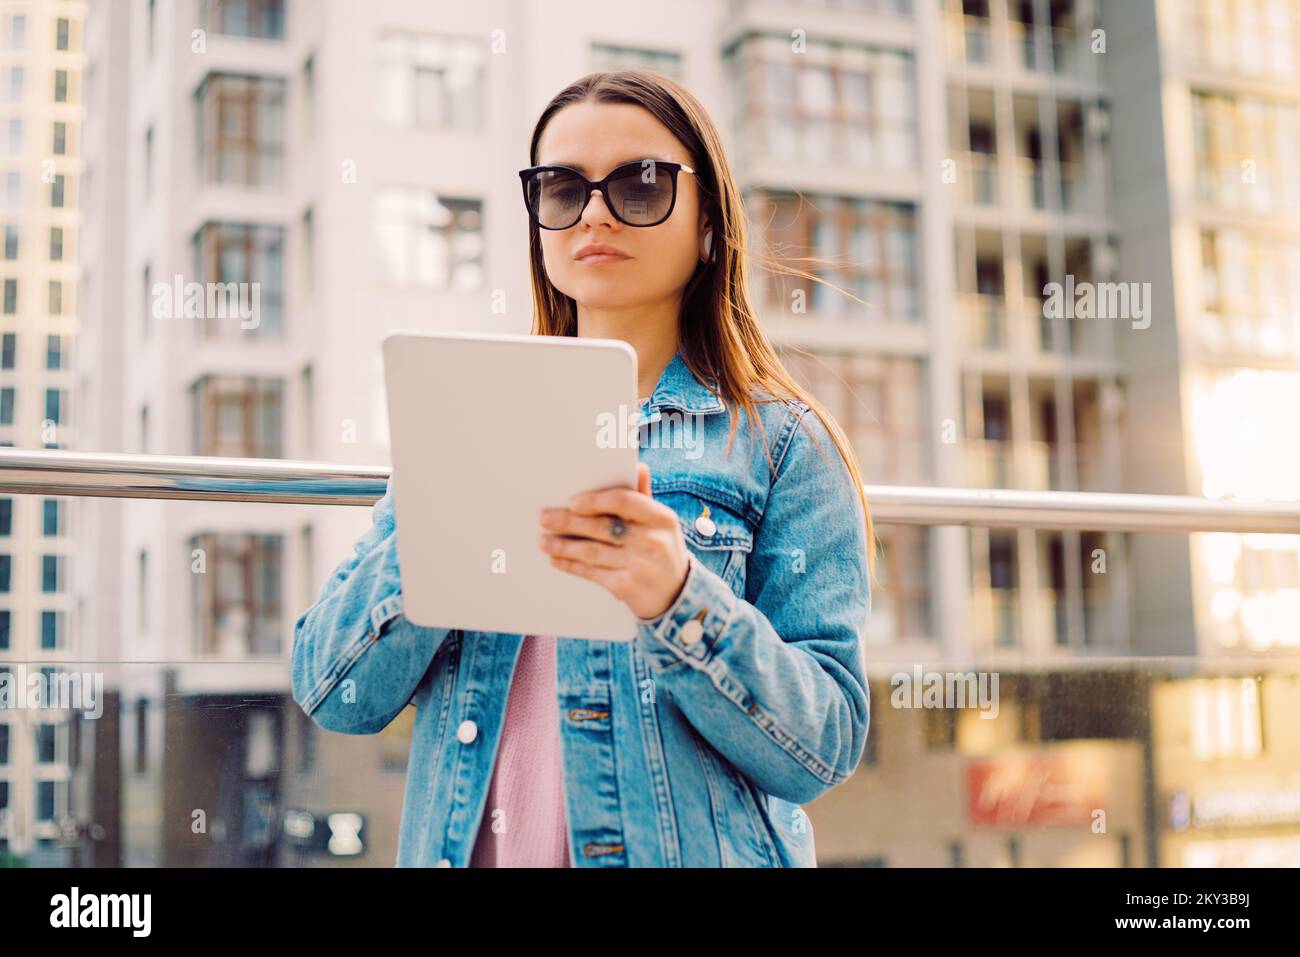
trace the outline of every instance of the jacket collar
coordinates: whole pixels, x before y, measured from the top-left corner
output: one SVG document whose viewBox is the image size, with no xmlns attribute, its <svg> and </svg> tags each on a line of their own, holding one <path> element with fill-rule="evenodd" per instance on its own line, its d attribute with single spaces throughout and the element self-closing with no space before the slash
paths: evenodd
<svg viewBox="0 0 1300 957">
<path fill-rule="evenodd" d="M 663 372 L 650 400 L 646 415 L 651 416 L 665 409 L 673 409 L 687 413 L 710 413 L 722 411 L 725 407 L 723 400 L 692 374 L 679 348 Z M 716 387 L 716 382 L 710 381 L 709 385 Z"/>
</svg>

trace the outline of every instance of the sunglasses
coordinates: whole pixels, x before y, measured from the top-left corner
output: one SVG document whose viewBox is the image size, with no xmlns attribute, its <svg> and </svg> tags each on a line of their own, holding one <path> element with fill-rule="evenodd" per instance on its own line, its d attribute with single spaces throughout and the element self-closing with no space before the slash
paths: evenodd
<svg viewBox="0 0 1300 957">
<path fill-rule="evenodd" d="M 593 191 L 599 190 L 609 210 L 618 221 L 628 226 L 645 227 L 659 225 L 669 218 L 675 205 L 678 171 L 695 174 L 693 169 L 682 164 L 648 159 L 628 163 L 615 168 L 603 180 L 592 182 L 575 170 L 561 166 L 536 166 L 520 171 L 525 203 L 530 216 L 542 229 L 559 230 L 570 228 L 579 221 Z"/>
</svg>

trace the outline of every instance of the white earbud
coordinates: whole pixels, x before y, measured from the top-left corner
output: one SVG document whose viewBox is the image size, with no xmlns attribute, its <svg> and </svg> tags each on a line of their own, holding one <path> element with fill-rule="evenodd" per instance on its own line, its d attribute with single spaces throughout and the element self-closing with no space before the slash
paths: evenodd
<svg viewBox="0 0 1300 957">
<path fill-rule="evenodd" d="M 713 233 L 710 229 L 704 236 L 703 244 L 704 246 L 706 259 L 712 260 L 712 243 Z"/>
</svg>

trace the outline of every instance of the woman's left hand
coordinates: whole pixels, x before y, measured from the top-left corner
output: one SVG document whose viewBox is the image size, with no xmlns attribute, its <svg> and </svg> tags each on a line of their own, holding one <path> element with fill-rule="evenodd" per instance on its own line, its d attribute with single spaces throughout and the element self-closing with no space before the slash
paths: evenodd
<svg viewBox="0 0 1300 957">
<path fill-rule="evenodd" d="M 574 495 L 567 508 L 543 510 L 541 517 L 542 533 L 540 544 L 555 568 L 593 580 L 626 604 L 641 619 L 655 618 L 667 611 L 680 594 L 689 570 L 689 555 L 676 512 L 652 498 L 649 466 L 638 462 L 637 489 L 609 488 Z M 625 528 L 621 537 L 615 534 L 620 524 Z"/>
</svg>

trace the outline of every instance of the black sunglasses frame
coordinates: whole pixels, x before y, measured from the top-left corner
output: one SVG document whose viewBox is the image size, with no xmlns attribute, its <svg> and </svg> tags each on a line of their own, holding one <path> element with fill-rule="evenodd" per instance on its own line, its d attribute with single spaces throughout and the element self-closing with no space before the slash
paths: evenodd
<svg viewBox="0 0 1300 957">
<path fill-rule="evenodd" d="M 531 219 L 539 228 L 557 231 L 571 228 L 580 221 L 590 200 L 592 192 L 599 190 L 610 212 L 619 222 L 631 227 L 646 228 L 660 225 L 669 218 L 674 210 L 677 196 L 677 175 L 679 171 L 693 174 L 697 171 L 681 163 L 655 160 L 642 160 L 623 164 L 610 171 L 608 175 L 599 181 L 590 181 L 579 172 L 569 167 L 554 165 L 535 166 L 519 171 L 526 209 Z M 653 223 L 633 223 L 623 218 L 608 200 L 607 186 L 610 180 L 625 173 L 630 169 L 643 170 L 648 164 L 658 173 L 661 168 L 670 174 L 672 192 L 668 208 L 663 217 Z M 548 171 L 566 172 L 585 185 L 585 194 L 574 221 L 565 226 L 547 226 L 542 224 L 533 210 L 529 193 L 529 182 L 535 174 Z"/>
</svg>

